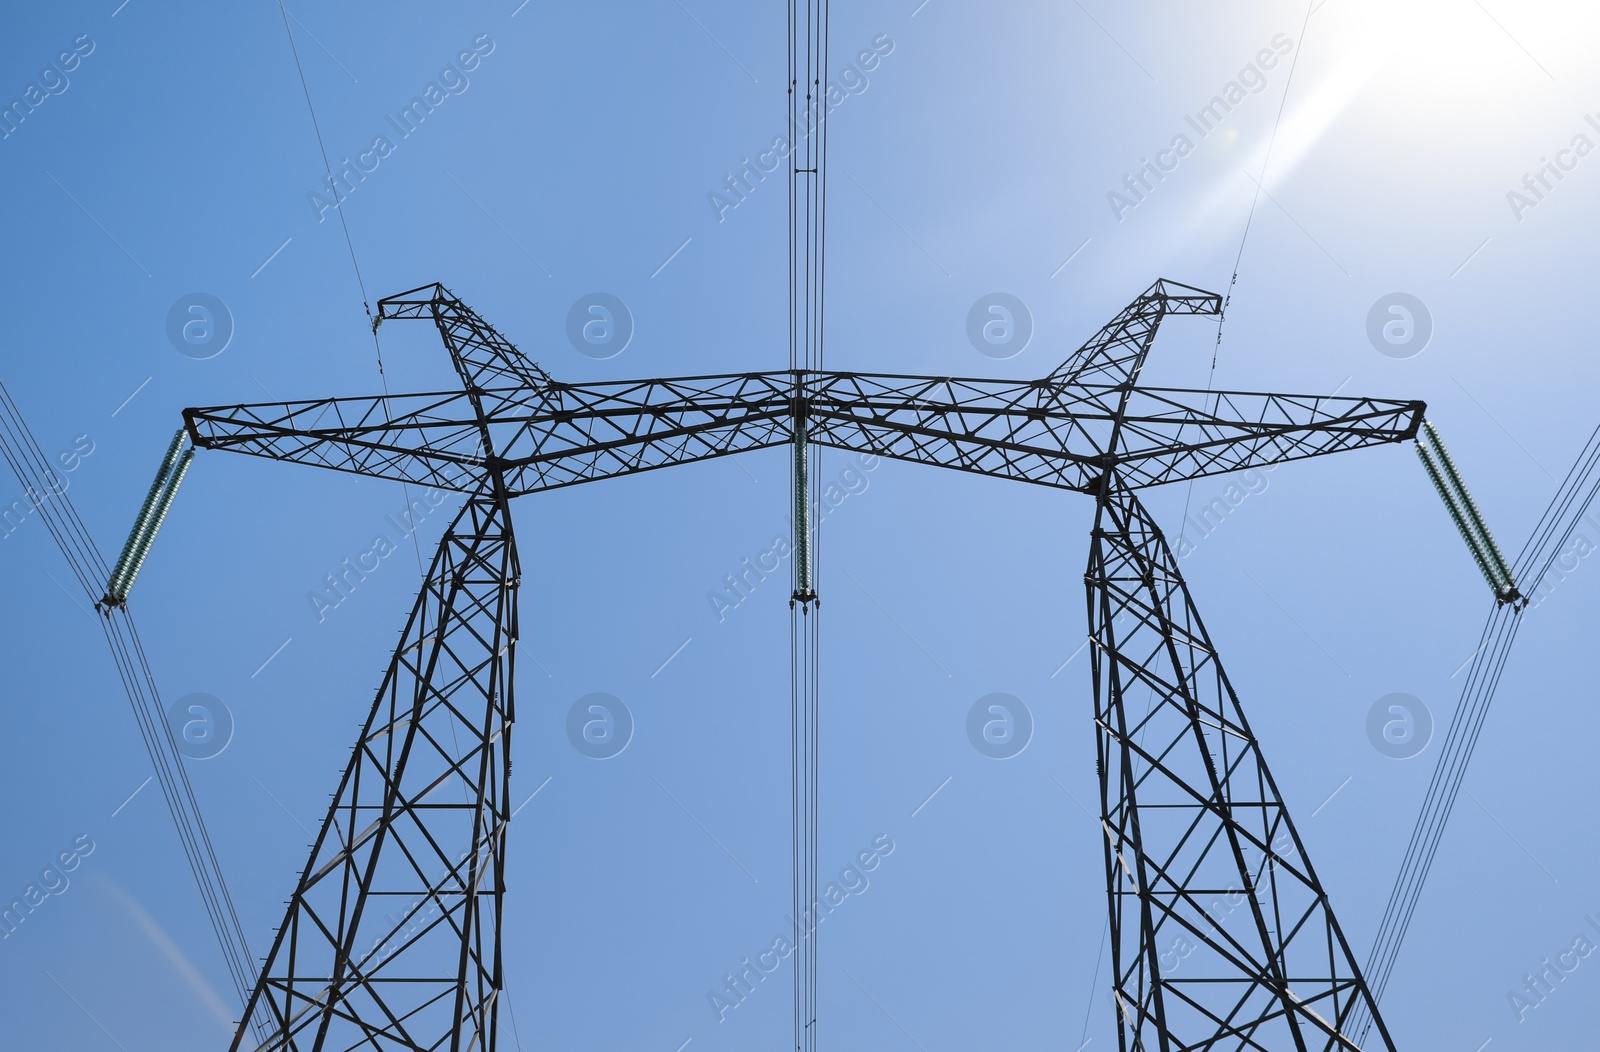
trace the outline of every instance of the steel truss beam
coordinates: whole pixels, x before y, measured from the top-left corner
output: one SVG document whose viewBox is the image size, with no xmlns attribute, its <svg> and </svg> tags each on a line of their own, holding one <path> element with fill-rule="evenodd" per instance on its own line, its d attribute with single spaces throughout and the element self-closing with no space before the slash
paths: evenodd
<svg viewBox="0 0 1600 1052">
<path fill-rule="evenodd" d="M 1032 382 L 826 372 L 782 371 L 576 385 L 557 383 L 437 285 L 380 303 L 382 318 L 420 318 L 429 306 L 444 340 L 483 381 L 522 377 L 518 385 L 389 397 L 341 398 L 185 410 L 194 444 L 471 493 L 486 468 L 501 471 L 512 496 L 792 443 L 798 390 L 812 443 L 1093 494 L 1112 466 L 1133 486 L 1151 486 L 1415 437 L 1421 402 L 1133 387 L 1161 319 L 1168 314 L 1215 313 L 1215 296 L 1159 281 L 1052 375 Z M 475 398 L 501 457 L 486 460 Z"/>
<path fill-rule="evenodd" d="M 1422 419 L 1422 402 L 1149 388 L 1137 381 L 1163 318 L 1218 313 L 1216 295 L 1164 280 L 1149 288 L 1047 378 L 1024 382 L 797 370 L 591 384 L 558 383 L 439 284 L 382 300 L 379 319 L 432 320 L 453 358 L 463 391 L 185 410 L 194 445 L 467 492 L 469 501 L 443 541 L 249 1006 L 264 1001 L 281 1031 L 268 1049 L 493 1049 L 500 974 L 500 917 L 518 569 L 507 504 L 509 497 L 791 443 L 802 420 L 806 442 L 1091 494 L 1099 502 L 1087 582 L 1118 1020 L 1122 1049 L 1354 1049 L 1341 1030 L 1357 1004 L 1376 1011 L 1164 540 L 1134 494 L 1140 488 L 1413 438 Z M 1177 972 L 1161 967 L 1177 937 L 1192 946 Z"/>
<path fill-rule="evenodd" d="M 1093 494 L 1108 465 L 1141 488 L 1414 437 L 1416 403 L 1322 396 L 1138 389 L 1122 416 L 1101 407 L 1121 394 L 1121 388 L 1081 388 L 1073 398 L 1052 394 L 1049 408 L 1036 408 L 1042 383 L 830 373 L 775 372 L 563 387 L 536 397 L 561 407 L 533 409 L 507 389 L 481 392 L 500 412 L 489 424 L 506 452 L 497 463 L 513 496 L 792 443 L 794 390 L 805 389 L 810 443 Z M 437 394 L 329 399 L 186 410 L 195 444 L 470 493 L 488 464 L 479 449 L 480 433 L 466 394 Z M 1119 446 L 1109 443 L 1117 423 L 1123 429 Z"/>
</svg>

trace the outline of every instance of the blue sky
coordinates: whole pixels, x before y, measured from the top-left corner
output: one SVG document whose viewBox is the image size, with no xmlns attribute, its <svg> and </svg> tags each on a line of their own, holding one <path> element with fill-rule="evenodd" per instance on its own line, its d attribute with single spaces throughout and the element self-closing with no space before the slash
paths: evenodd
<svg viewBox="0 0 1600 1052">
<path fill-rule="evenodd" d="M 1225 289 L 1294 57 L 1299 59 L 1212 375 L 1213 321 L 1175 318 L 1159 336 L 1144 380 L 1163 385 L 1424 398 L 1504 547 L 1517 551 L 1594 424 L 1589 298 L 1600 161 L 1572 144 L 1600 141 L 1595 13 L 1578 5 L 1328 0 L 1307 20 L 1304 6 L 866 1 L 833 6 L 837 51 L 894 45 L 830 120 L 827 364 L 836 369 L 1019 378 L 1042 376 L 1157 277 Z M 1105 902 L 1087 665 L 1081 654 L 1087 498 L 885 461 L 864 472 L 823 528 L 823 871 L 888 837 L 896 846 L 821 933 L 823 1040 L 836 1047 L 990 1049 L 1114 1044 L 1105 968 L 1095 971 Z M 578 381 L 784 367 L 786 190 L 773 177 L 721 214 L 711 194 L 784 127 L 784 5 L 662 0 L 567 5 L 505 2 L 297 9 L 296 41 L 333 163 L 391 143 L 342 207 L 370 299 L 440 280 L 555 376 Z M 786 974 L 718 1022 L 706 995 L 785 925 L 788 838 L 785 589 L 773 581 L 720 617 L 708 596 L 784 529 L 785 454 L 769 452 L 522 499 L 514 508 L 523 568 L 517 766 L 512 834 L 503 1048 L 733 1050 L 787 1040 Z M 43 101 L 0 142 L 4 379 L 47 452 L 92 446 L 70 477 L 70 497 L 106 553 L 118 550 L 183 406 L 378 393 L 381 384 L 349 252 L 333 211 L 316 207 L 323 168 L 277 5 L 75 1 L 14 13 L 0 42 L 0 100 L 40 83 Z M 1367 740 L 1367 711 L 1389 693 L 1415 695 L 1444 727 L 1491 600 L 1411 451 L 1393 446 L 1284 466 L 1256 481 L 1182 566 L 1348 936 L 1364 959 L 1438 749 L 1395 760 Z M 235 721 L 227 749 L 188 766 L 253 948 L 263 953 L 419 581 L 410 540 L 321 620 L 308 596 L 404 507 L 396 484 L 201 451 L 133 596 L 164 696 L 214 695 Z M 11 898 L 81 836 L 95 844 L 64 888 L 0 944 L 0 1031 L 10 1046 L 46 1049 L 224 1047 L 235 1004 L 164 805 L 145 756 L 99 631 L 64 591 L 65 566 L 36 518 L 0 540 L 7 741 L 0 897 Z M 1506 997 L 1600 915 L 1600 851 L 1586 831 L 1599 728 L 1587 655 L 1600 601 L 1600 573 L 1583 561 L 1526 623 L 1384 1005 L 1401 1047 L 1471 1051 L 1581 1047 L 1600 1024 L 1600 958 L 1587 959 L 1520 1022 Z M 392 324 L 381 333 L 390 390 L 436 390 L 454 383 L 445 352 L 427 326 Z M 983 755 L 965 734 L 972 703 L 998 691 L 1022 700 L 1034 722 L 1029 747 L 1007 760 Z M 625 751 L 597 761 L 567 741 L 567 711 L 592 692 L 620 698 L 635 723 Z M 1023 301 L 1034 333 L 1013 358 L 982 355 L 966 337 L 969 308 L 995 291 Z M 568 311 L 595 291 L 621 299 L 635 328 L 623 353 L 596 359 L 568 341 Z M 1405 358 L 1379 352 L 1366 333 L 1373 305 L 1396 291 L 1419 298 L 1433 324 L 1427 347 Z M 234 324 L 227 348 L 207 359 L 179 353 L 166 319 L 193 292 L 217 297 Z M 388 121 L 475 45 L 480 61 L 409 136 Z M 1173 169 L 1129 207 L 1127 176 L 1158 158 Z M 1179 533 L 1184 487 L 1147 497 L 1168 532 Z M 459 499 L 451 496 L 416 532 L 424 561 Z M 1233 82 L 1243 97 L 1208 128 L 1201 112 Z M 1196 506 L 1227 495 L 1221 478 L 1194 484 Z M 77 44 L 66 80 L 40 71 Z M 823 475 L 843 478 L 853 458 L 828 452 Z M 1528 204 L 1546 163 L 1564 170 Z"/>
</svg>

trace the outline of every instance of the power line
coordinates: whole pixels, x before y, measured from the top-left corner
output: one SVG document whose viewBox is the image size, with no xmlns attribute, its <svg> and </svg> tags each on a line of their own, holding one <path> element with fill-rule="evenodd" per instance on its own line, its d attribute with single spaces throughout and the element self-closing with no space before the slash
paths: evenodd
<svg viewBox="0 0 1600 1052">
<path fill-rule="evenodd" d="M 1242 257 L 1265 180 L 1299 58 L 1304 49 L 1305 34 L 1316 0 L 1310 0 L 1302 26 L 1301 36 L 1290 66 L 1263 163 L 1261 179 L 1256 181 L 1256 186 L 1228 284 L 1222 298 L 1212 359 L 1206 390 L 1209 395 L 1213 387 L 1226 313 L 1237 279 Z M 1180 549 L 1186 534 L 1194 481 L 1191 477 L 1185 491 L 1185 500 L 1178 541 Z"/>
<path fill-rule="evenodd" d="M 1222 336 L 1223 325 L 1233 289 L 1237 281 L 1239 267 L 1268 171 L 1273 150 L 1286 106 L 1298 60 L 1304 50 L 1306 31 L 1316 0 L 1310 0 L 1303 21 L 1300 41 L 1294 52 L 1265 156 L 1260 180 L 1255 180 L 1256 187 L 1228 285 L 1223 295 L 1222 305 L 1218 317 L 1218 328 L 1212 366 L 1214 372 Z"/>
<path fill-rule="evenodd" d="M 329 189 L 335 199 L 335 206 L 366 314 L 375 351 L 379 376 L 385 398 L 383 406 L 386 423 L 389 419 L 389 390 L 383 362 L 378 331 L 381 320 L 373 315 L 363 277 L 335 179 L 303 67 L 289 22 L 289 16 L 281 0 L 277 4 L 280 11 L 324 167 Z M 415 529 L 411 534 L 419 574 L 425 572 Z M 408 511 L 412 507 L 408 485 L 402 481 L 402 489 Z"/>
<path fill-rule="evenodd" d="M 368 297 L 348 226 L 339 197 L 336 183 L 332 176 L 331 165 L 297 48 L 289 22 L 289 16 L 282 2 L 278 0 L 278 5 L 297 70 L 323 162 L 329 187 L 335 198 L 335 210 L 338 216 L 361 293 L 364 307 L 370 320 L 372 317 Z"/>
<path fill-rule="evenodd" d="M 825 316 L 826 140 L 829 5 L 827 0 L 790 0 L 788 7 L 788 132 L 793 147 L 789 159 L 789 363 L 792 389 L 793 449 L 791 468 L 794 544 L 794 589 L 791 596 L 791 777 L 792 867 L 796 952 L 794 983 L 794 1048 L 799 1052 L 815 1052 L 818 1041 L 818 959 L 816 910 L 819 896 L 820 608 L 814 585 L 818 554 L 821 495 L 821 447 L 807 440 L 808 404 L 822 366 Z"/>
<path fill-rule="evenodd" d="M 1526 606 L 1497 603 L 1485 625 L 1418 816 L 1369 956 L 1366 972 L 1376 1003 L 1385 991 L 1412 920 L 1501 679 Z M 1529 598 L 1533 596 L 1600 491 L 1600 429 L 1594 429 L 1514 563 L 1514 576 L 1527 584 Z M 1358 1012 L 1354 1020 L 1362 1040 L 1372 1024 L 1371 1017 Z"/>
<path fill-rule="evenodd" d="M 101 625 L 138 728 L 164 796 L 183 850 L 241 1004 L 246 1002 L 256 979 L 251 955 L 215 849 L 161 703 L 154 675 L 129 609 L 122 605 L 104 609 Z M 100 609 L 101 590 L 108 587 L 109 569 L 7 389 L 0 382 L 0 453 L 24 488 L 27 497 L 89 599 Z M 259 1036 L 266 1037 L 260 1018 L 251 1021 Z"/>
</svg>

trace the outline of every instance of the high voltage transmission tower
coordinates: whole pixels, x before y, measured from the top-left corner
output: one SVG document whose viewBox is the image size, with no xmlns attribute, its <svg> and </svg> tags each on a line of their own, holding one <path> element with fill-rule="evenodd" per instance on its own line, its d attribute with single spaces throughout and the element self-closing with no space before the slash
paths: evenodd
<svg viewBox="0 0 1600 1052">
<path fill-rule="evenodd" d="M 1394 1048 L 1164 537 L 1138 496 L 1147 487 L 1415 438 L 1423 415 L 1420 401 L 1158 389 L 1138 382 L 1157 330 L 1168 315 L 1219 315 L 1219 296 L 1165 280 L 1152 285 L 1046 378 L 1018 381 L 849 373 L 823 369 L 827 52 L 827 3 L 789 2 L 789 368 L 781 371 L 583 384 L 557 382 L 440 284 L 380 300 L 378 319 L 432 321 L 451 356 L 462 390 L 185 410 L 193 444 L 458 491 L 467 497 L 437 552 L 243 1014 L 265 1041 L 241 1022 L 232 1049 L 493 1051 L 497 1042 L 519 572 L 509 501 L 521 495 L 760 449 L 789 448 L 796 552 L 791 609 L 794 917 L 806 914 L 816 894 L 818 573 L 814 550 L 820 449 L 854 451 L 1083 493 L 1097 502 L 1085 575 L 1117 1024 L 1121 1050 L 1356 1050 L 1353 1027 L 1370 1016 L 1384 1050 Z M 815 937 L 796 931 L 794 1049 L 818 1047 Z M 1178 970 L 1161 968 L 1177 939 L 1192 947 Z"/>
<path fill-rule="evenodd" d="M 764 448 L 832 447 L 1075 491 L 1097 501 L 1086 577 L 1115 993 L 1123 1049 L 1355 1049 L 1342 1029 L 1356 1010 L 1377 1011 L 1162 533 L 1138 497 L 1146 487 L 1414 438 L 1424 409 L 1418 401 L 1163 389 L 1137 383 L 1160 322 L 1170 315 L 1215 315 L 1218 296 L 1163 280 L 1139 296 L 1049 377 L 1026 382 L 802 370 L 583 384 L 558 383 L 439 284 L 380 301 L 381 318 L 433 321 L 450 353 L 464 391 L 263 404 L 184 411 L 195 445 L 460 491 L 468 500 L 443 538 L 244 1016 L 264 1006 L 278 1034 L 267 1048 L 494 1049 L 501 974 L 500 927 L 513 704 L 518 567 L 508 502 L 531 493 Z M 1171 975 L 1158 964 L 1178 936 L 1197 947 Z M 1379 1048 L 1394 1047 L 1379 1018 Z"/>
</svg>

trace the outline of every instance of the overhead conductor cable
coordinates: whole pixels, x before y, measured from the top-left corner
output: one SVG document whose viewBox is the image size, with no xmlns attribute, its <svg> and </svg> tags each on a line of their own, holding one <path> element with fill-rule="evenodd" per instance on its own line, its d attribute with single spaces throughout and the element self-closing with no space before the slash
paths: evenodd
<svg viewBox="0 0 1600 1052">
<path fill-rule="evenodd" d="M 193 455 L 183 449 L 182 431 L 172 440 L 115 568 L 109 572 L 105 562 L 8 391 L 0 383 L 0 455 L 11 468 L 86 595 L 106 615 L 99 619 L 160 787 L 240 1002 L 244 1002 L 255 981 L 254 964 L 212 843 L 162 705 L 154 676 L 125 598 L 148 554 L 157 529 L 167 514 Z M 259 1015 L 250 1022 L 260 1036 L 266 1035 L 265 1019 Z"/>
<path fill-rule="evenodd" d="M 1446 731 L 1431 780 L 1403 858 L 1365 970 L 1376 1001 L 1382 999 L 1444 833 L 1523 618 L 1553 566 L 1600 493 L 1600 429 L 1594 429 L 1520 553 L 1512 571 L 1499 559 L 1496 568 L 1514 583 L 1517 576 L 1530 584 L 1528 595 L 1517 601 L 1502 601 L 1499 590 L 1465 677 L 1459 702 Z M 1442 497 L 1446 494 L 1446 469 L 1435 455 L 1444 448 L 1431 425 L 1423 433 L 1436 453 L 1421 457 Z M 1362 1042 L 1372 1024 L 1372 1018 L 1359 1008 L 1350 1028 Z M 1499 552 L 1490 537 L 1488 551 L 1473 549 L 1487 580 L 1493 578 L 1487 564 Z M 1443 460 L 1459 482 L 1452 460 Z"/>
</svg>

